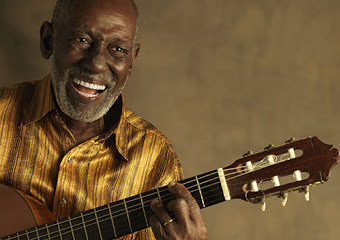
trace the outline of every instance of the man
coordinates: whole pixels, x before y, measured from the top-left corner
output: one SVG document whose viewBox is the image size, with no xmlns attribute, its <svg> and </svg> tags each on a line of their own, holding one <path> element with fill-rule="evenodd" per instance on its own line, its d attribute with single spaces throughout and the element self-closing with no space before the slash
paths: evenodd
<svg viewBox="0 0 340 240">
<path fill-rule="evenodd" d="M 150 204 L 155 214 L 149 221 L 156 239 L 207 239 L 207 231 L 198 207 L 194 199 L 182 185 L 171 182 L 182 178 L 182 171 L 175 152 L 166 138 L 150 124 L 124 107 L 121 93 L 133 69 L 140 47 L 135 41 L 138 16 L 137 8 L 132 0 L 57 0 L 52 22 L 44 22 L 41 28 L 41 52 L 45 59 L 52 59 L 52 73 L 41 80 L 6 89 L 0 90 L 0 156 L 0 182 L 13 186 L 45 203 L 57 218 L 61 218 L 158 187 L 169 183 L 169 190 L 177 198 L 165 206 L 157 199 Z M 153 239 L 152 230 L 147 229 L 121 239 Z"/>
</svg>

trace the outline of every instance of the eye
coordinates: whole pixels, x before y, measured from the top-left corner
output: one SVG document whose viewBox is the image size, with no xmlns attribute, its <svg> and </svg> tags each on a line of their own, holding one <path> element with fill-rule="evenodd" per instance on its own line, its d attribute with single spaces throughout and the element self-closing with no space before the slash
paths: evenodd
<svg viewBox="0 0 340 240">
<path fill-rule="evenodd" d="M 113 50 L 117 52 L 123 53 L 127 55 L 129 52 L 128 50 L 121 47 L 115 46 L 117 47 L 113 47 Z"/>
<path fill-rule="evenodd" d="M 76 39 L 77 42 L 81 44 L 90 44 L 90 40 L 86 39 L 88 38 L 82 37 L 80 37 Z"/>
<path fill-rule="evenodd" d="M 88 43 L 88 40 L 85 38 L 80 38 L 78 39 L 80 43 Z"/>
</svg>

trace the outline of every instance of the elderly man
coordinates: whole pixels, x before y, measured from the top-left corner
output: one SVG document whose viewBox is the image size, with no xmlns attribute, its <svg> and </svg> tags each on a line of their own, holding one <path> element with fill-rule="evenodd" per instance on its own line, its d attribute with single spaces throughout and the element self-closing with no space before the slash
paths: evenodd
<svg viewBox="0 0 340 240">
<path fill-rule="evenodd" d="M 132 0 L 57 0 L 52 22 L 44 22 L 41 28 L 41 52 L 45 59 L 52 58 L 52 72 L 42 80 L 0 90 L 0 182 L 14 187 L 46 204 L 56 218 L 61 218 L 153 189 L 169 183 L 169 189 L 176 198 L 165 206 L 156 199 L 150 204 L 155 214 L 149 221 L 152 228 L 128 235 L 121 239 L 168 239 L 207 239 L 207 231 L 195 200 L 183 186 L 172 182 L 182 179 L 182 170 L 174 150 L 166 138 L 152 125 L 125 108 L 121 93 L 133 69 L 140 46 L 135 40 L 138 9 Z"/>
</svg>

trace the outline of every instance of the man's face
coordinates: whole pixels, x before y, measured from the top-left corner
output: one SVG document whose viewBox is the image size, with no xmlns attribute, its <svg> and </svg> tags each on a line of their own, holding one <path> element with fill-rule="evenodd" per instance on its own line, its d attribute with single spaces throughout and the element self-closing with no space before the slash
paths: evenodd
<svg viewBox="0 0 340 240">
<path fill-rule="evenodd" d="M 60 108 L 65 114 L 74 119 L 85 122 L 91 122 L 101 118 L 106 114 L 121 93 L 130 74 L 138 49 L 133 49 L 133 44 L 136 27 L 136 14 L 130 7 L 123 3 L 129 1 L 121 0 L 104 0 L 98 1 L 84 0 L 74 1 L 69 11 L 69 16 L 54 27 L 54 39 L 52 61 L 52 81 L 55 97 Z"/>
</svg>

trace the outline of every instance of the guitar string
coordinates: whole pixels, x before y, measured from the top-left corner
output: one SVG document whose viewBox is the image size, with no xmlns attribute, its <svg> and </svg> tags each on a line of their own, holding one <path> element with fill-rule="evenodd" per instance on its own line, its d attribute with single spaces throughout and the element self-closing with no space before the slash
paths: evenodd
<svg viewBox="0 0 340 240">
<path fill-rule="evenodd" d="M 124 215 L 126 212 L 125 207 L 124 209 L 113 212 L 112 213 L 112 214 L 117 216 Z M 216 171 L 214 172 L 203 176 L 201 176 L 205 178 L 217 174 Z M 137 204 L 128 207 L 128 211 L 130 211 L 134 210 L 133 207 L 138 206 L 138 207 L 141 205 Z M 205 181 L 199 183 L 201 184 L 205 184 L 204 183 L 218 179 L 219 178 L 212 178 Z M 119 207 L 124 205 L 124 203 L 119 204 L 114 206 L 108 206 L 112 209 L 114 207 Z M 194 180 L 192 180 L 185 183 L 186 185 L 192 183 L 196 183 L 196 179 Z M 154 195 L 157 193 L 152 193 L 148 194 L 143 196 L 144 197 L 149 197 Z M 168 191 L 167 189 L 164 189 L 160 191 L 159 190 L 160 194 L 164 193 Z M 86 213 L 88 214 L 83 214 L 83 218 L 84 217 L 88 216 L 94 213 Z M 237 171 L 225 175 L 227 176 L 232 175 L 237 173 Z M 69 221 L 67 220 L 63 220 L 65 221 L 60 221 L 59 224 L 62 224 Z M 189 190 L 190 190 L 196 187 L 194 186 L 186 188 Z M 145 201 L 144 204 L 152 203 L 151 202 L 152 200 L 148 201 Z M 131 201 L 126 201 L 126 203 L 129 203 L 137 200 L 129 200 Z M 75 218 L 71 219 L 73 220 L 75 220 L 82 217 L 80 216 Z M 49 226 L 51 227 L 55 226 L 58 224 L 53 224 Z M 228 168 L 228 170 L 233 169 L 240 169 L 238 168 Z M 99 211 L 96 213 L 100 213 L 101 211 L 105 211 L 105 209 Z M 28 232 L 28 234 L 36 231 L 34 230 L 30 231 L 32 232 Z M 124 214 L 117 215 L 115 215 L 119 213 L 121 212 Z M 163 198 L 168 196 L 170 195 L 164 195 Z M 26 234 L 27 233 L 23 234 L 26 235 Z"/>
<path fill-rule="evenodd" d="M 120 210 L 113 213 L 113 214 L 117 214 L 119 212 L 124 212 L 123 214 L 117 215 L 114 217 L 122 216 L 126 214 L 125 209 L 124 210 Z M 140 209 L 142 208 L 133 209 L 133 207 L 138 206 L 136 207 L 140 206 L 139 203 L 138 205 L 134 205 L 130 207 L 130 212 L 133 211 L 135 211 Z M 201 189 L 204 189 L 214 185 L 218 185 L 220 183 L 214 183 L 216 184 L 211 184 L 207 186 L 202 187 Z M 204 184 L 206 182 L 218 179 L 219 178 L 214 178 L 203 182 L 200 184 Z M 171 196 L 173 195 L 164 195 L 163 198 L 166 198 L 166 199 L 163 200 L 167 201 L 169 198 L 167 200 L 167 197 Z M 216 174 L 216 172 L 203 176 L 204 177 L 210 176 Z M 59 222 L 59 224 L 61 224 L 70 221 L 68 220 L 64 220 L 63 222 Z M 190 190 L 196 187 L 197 186 L 192 186 L 187 188 Z M 145 201 L 144 203 L 146 204 L 151 203 L 152 199 L 151 201 Z M 232 175 L 238 172 L 236 172 L 236 171 L 235 172 L 226 175 Z M 232 168 L 228 168 L 223 171 L 227 171 L 231 169 Z M 28 232 L 28 234 L 36 231 L 37 230 L 32 230 L 34 231 Z M 193 180 L 186 183 L 186 184 L 195 181 Z M 164 192 L 163 193 L 167 191 L 167 189 L 164 190 L 160 192 Z M 154 194 L 155 193 L 147 195 L 145 196 L 150 196 Z M 241 185 L 245 183 L 243 183 L 238 183 L 238 185 Z M 103 215 L 105 216 L 101 216 L 101 217 L 105 217 L 109 215 Z M 67 228 L 62 230 L 64 230 L 69 229 L 70 227 Z M 228 180 L 232 179 L 234 178 L 230 178 Z M 90 213 L 88 215 L 92 214 L 94 213 Z M 48 226 L 50 227 L 54 225 L 52 225 Z M 194 191 L 198 191 L 198 189 Z M 24 235 L 20 235 L 18 236 L 22 236 Z M 243 174 L 239 175 L 242 176 Z M 107 218 L 105 221 L 108 220 Z M 77 225 L 73 226 L 76 227 Z M 116 207 L 120 205 L 115 206 Z M 23 234 L 26 235 L 26 234 L 27 233 Z M 241 168 L 236 168 L 239 169 Z M 87 215 L 82 215 L 85 216 Z M 42 237 L 44 236 L 39 236 Z M 236 169 L 235 167 L 234 169 Z M 75 217 L 74 219 L 76 219 Z M 96 221 L 95 219 L 94 221 Z M 53 224 L 55 225 L 57 224 Z M 255 164 L 254 165 L 255 167 Z"/>
<path fill-rule="evenodd" d="M 35 234 L 37 230 L 35 229 L 21 234 L 11 237 L 7 238 L 9 239 L 16 238 L 22 236 L 33 233 Z M 59 222 L 59 223 L 46 226 L 46 228 L 62 224 L 67 222 L 70 220 L 66 219 L 68 220 L 60 221 Z M 117 217 L 126 215 L 126 213 L 125 209 L 123 210 L 117 211 L 114 213 L 113 214 L 124 211 L 124 213 L 122 214 L 116 215 L 113 217 Z M 79 224 L 73 225 L 74 230 L 84 229 L 83 228 L 85 227 L 76 228 L 79 226 L 84 224 L 81 223 Z M 145 208 L 151 207 L 150 206 L 151 201 L 146 201 L 144 202 Z M 84 222 L 87 226 L 91 226 L 93 224 L 87 224 L 94 221 L 95 221 L 96 224 L 96 220 L 90 220 L 88 221 L 84 221 Z M 106 218 L 104 217 L 111 216 L 108 214 L 100 217 L 100 219 L 104 218 L 105 218 L 105 219 L 103 221 L 110 220 L 112 218 Z M 164 201 L 166 201 L 173 195 L 163 195 Z M 141 208 L 132 209 L 130 208 L 129 212 L 140 210 Z M 59 235 L 59 231 L 53 231 L 55 232 L 50 232 L 50 235 L 55 234 L 55 233 Z M 214 184 L 206 186 L 205 188 L 206 188 L 210 186 L 217 185 L 220 183 L 214 183 Z M 66 227 L 68 228 L 63 228 L 61 231 L 70 229 L 72 227 Z M 64 232 L 61 234 L 66 234 L 72 232 L 70 231 L 68 232 Z M 39 238 L 41 238 L 48 235 L 41 235 L 43 236 L 39 236 Z M 34 239 L 38 239 L 36 238 L 31 238 Z M 195 190 L 195 192 L 197 191 L 199 190 Z M 134 206 L 138 206 L 140 205 L 136 205 Z M 99 222 L 103 222 L 101 221 L 99 221 Z"/>
<path fill-rule="evenodd" d="M 60 231 L 59 231 L 50 232 L 48 238 L 48 234 L 42 235 L 40 235 L 36 237 L 30 238 L 30 240 L 34 240 L 37 239 L 42 240 L 45 236 L 49 239 L 62 239 L 62 236 L 73 233 L 76 231 L 84 229 L 84 227 L 82 223 L 78 223 L 80 224 L 72 225 L 73 230 L 72 232 L 71 227 L 64 228 Z M 92 219 L 88 221 L 85 222 L 87 228 L 95 225 L 97 225 L 97 221 L 99 224 L 109 220 L 111 223 L 111 217 L 106 217 L 110 215 L 104 215 L 100 217 L 99 216 L 98 221 L 96 219 Z M 121 229 L 129 229 L 129 224 L 122 224 L 119 226 L 123 228 Z M 18 235 L 14 236 L 6 239 L 17 239 Z M 218 194 L 213 194 L 209 196 L 212 197 L 220 195 Z M 219 185 L 219 183 L 215 183 L 210 185 L 211 186 Z M 29 233 L 35 233 L 38 231 L 34 230 L 30 232 L 27 232 Z M 125 214 L 120 214 L 122 215 L 118 215 L 118 216 L 127 215 Z M 27 234 L 26 233 L 24 234 L 19 236 L 24 236 Z M 132 210 L 135 211 L 139 209 L 137 209 Z M 49 226 L 47 226 L 43 228 L 47 228 Z M 194 191 L 197 192 L 198 190 Z M 148 207 L 150 206 L 145 206 Z M 51 235 L 56 235 L 54 236 Z"/>
<path fill-rule="evenodd" d="M 111 221 L 111 217 L 106 218 L 107 215 L 105 216 L 106 215 L 102 216 L 98 219 L 98 223 L 100 223 L 106 221 Z M 75 231 L 80 230 L 80 229 L 84 229 L 83 224 L 79 224 L 77 225 L 73 225 L 74 232 Z M 97 224 L 97 221 L 93 219 L 94 220 L 87 221 L 86 223 L 88 227 Z M 67 231 L 65 232 L 60 233 L 58 232 L 51 232 L 50 235 L 55 235 L 53 234 L 62 235 L 67 234 L 73 232 L 71 231 Z M 128 225 L 126 224 L 124 224 L 119 227 L 126 228 L 127 230 Z M 218 195 L 218 193 L 216 193 L 214 194 L 209 196 L 212 197 Z M 216 184 L 212 184 L 209 186 L 217 185 L 220 183 L 214 183 Z M 63 231 L 70 229 L 70 227 L 66 228 L 68 229 L 64 228 Z M 132 213 L 130 212 L 135 211 L 139 209 L 135 209 L 129 212 Z M 198 192 L 198 190 L 195 190 L 195 192 Z M 77 226 L 79 226 L 82 225 L 80 228 Z M 43 236 L 45 235 L 41 236 L 39 237 L 45 237 Z M 243 184 L 238 184 L 241 185 Z M 47 227 L 46 228 L 47 230 Z"/>
<path fill-rule="evenodd" d="M 136 205 L 130 206 L 127 211 L 136 211 L 142 209 L 140 208 L 133 209 L 133 207 L 138 207 L 141 205 L 137 204 Z M 114 217 L 122 216 L 126 214 L 125 209 L 124 210 L 120 210 L 112 213 L 112 214 L 116 214 L 120 212 L 124 212 L 125 213 L 117 215 Z M 264 159 L 263 159 L 252 166 L 256 167 L 255 166 L 259 167 L 259 165 L 263 168 L 269 166 L 269 164 L 262 167 L 260 163 L 264 161 Z M 224 172 L 229 171 L 232 169 L 237 169 L 239 170 L 247 167 L 237 167 L 235 168 L 228 168 L 224 169 Z M 215 183 L 203 187 L 200 189 L 204 189 L 215 185 L 221 184 L 219 183 Z M 228 179 L 226 180 L 230 180 L 249 173 L 243 173 Z M 201 183 L 199 184 L 203 184 L 210 181 L 218 179 L 219 178 L 212 178 Z M 171 199 L 166 197 L 173 196 L 168 194 L 169 195 L 164 195 L 163 198 L 165 197 L 164 201 Z M 34 231 L 28 232 L 27 233 L 20 235 L 19 233 L 19 237 L 34 232 L 36 232 L 36 230 L 32 230 Z M 217 174 L 214 172 L 207 175 L 202 176 L 202 177 L 206 177 Z M 237 173 L 237 171 L 236 170 L 235 172 L 227 174 L 224 176 L 233 175 Z M 189 191 L 197 186 L 192 186 L 187 188 Z M 64 220 L 63 222 L 59 222 L 59 224 L 61 224 L 70 221 L 68 220 Z M 84 223 L 86 224 L 91 221 L 95 221 L 94 225 L 95 223 L 96 225 L 97 220 L 91 220 L 87 222 Z M 152 201 L 153 200 L 149 201 L 145 201 L 144 204 L 146 205 Z M 168 192 L 166 188 L 165 190 L 160 191 L 160 193 Z M 183 185 L 193 182 L 197 180 L 192 180 L 186 183 Z M 47 227 L 51 227 L 58 224 L 52 224 Z M 71 227 L 67 227 L 62 230 L 70 229 Z M 144 196 L 152 196 L 154 193 L 150 194 Z M 243 183 L 237 183 L 238 186 L 239 185 L 246 183 L 246 182 Z M 103 215 L 102 218 L 111 215 Z M 88 213 L 87 215 L 94 214 L 92 213 Z M 106 221 L 110 219 L 106 219 L 102 221 Z M 75 230 L 81 229 L 84 228 L 82 227 Z M 122 204 L 115 206 L 114 207 L 120 206 Z M 49 234 L 52 234 L 57 232 L 53 232 Z M 199 191 L 198 189 L 193 192 Z M 237 185 L 233 184 L 229 186 Z M 77 225 L 73 226 L 73 227 L 77 227 Z M 40 237 L 44 237 L 44 235 L 42 236 L 38 236 Z M 134 201 L 136 200 L 132 200 L 129 202 Z M 257 170 L 261 169 L 260 167 L 259 169 L 255 169 Z M 81 224 L 83 223 L 79 224 L 78 225 L 83 225 Z M 82 216 L 86 216 L 85 214 Z M 74 218 L 72 219 L 76 219 L 78 218 Z M 91 223 L 90 225 L 87 226 L 91 226 Z M 17 236 L 14 237 L 18 237 L 18 234 Z M 103 211 L 106 209 L 102 210 Z"/>
<path fill-rule="evenodd" d="M 110 216 L 108 215 L 103 215 L 98 219 L 98 223 L 102 223 L 106 221 L 110 221 L 111 223 L 111 218 L 106 216 Z M 93 219 L 90 219 L 92 220 L 86 222 L 86 224 L 88 227 L 93 226 L 97 224 L 97 220 Z M 73 225 L 74 231 L 85 229 L 84 228 L 83 226 L 77 228 L 75 227 L 79 226 L 83 224 Z M 121 224 L 122 229 L 130 229 L 129 224 Z M 215 192 L 214 194 L 210 195 L 209 196 L 209 197 L 220 196 L 220 194 Z M 216 183 L 206 186 L 207 187 L 215 186 L 221 184 L 219 183 Z M 68 231 L 61 233 L 61 235 L 70 234 L 71 232 L 72 231 Z M 168 195 L 170 198 L 166 199 L 165 201 L 169 200 L 171 198 L 172 195 Z M 239 183 L 237 184 L 233 184 L 236 185 L 241 185 L 244 183 Z M 69 226 L 68 228 L 62 229 L 65 230 L 69 230 L 70 228 Z M 134 211 L 142 209 L 141 208 L 137 209 L 132 210 Z M 199 191 L 198 189 L 193 192 L 197 192 Z M 122 214 L 118 216 L 121 216 L 126 214 Z M 58 239 L 58 236 L 54 236 L 53 238 L 57 237 Z M 60 235 L 58 232 L 57 235 Z M 144 224 L 144 220 L 143 218 L 143 222 Z M 101 230 L 99 229 L 98 229 L 99 231 Z M 145 206 L 148 207 L 150 206 Z M 57 232 L 52 232 L 55 233 Z M 117 217 L 116 215 L 115 217 Z M 35 239 L 34 237 L 33 239 Z"/>
<path fill-rule="evenodd" d="M 216 183 L 203 187 L 202 189 L 215 185 L 217 185 L 220 183 Z M 141 209 L 141 208 L 134 209 L 130 208 L 130 212 L 133 211 L 135 211 Z M 116 217 L 120 216 L 125 215 L 125 211 L 124 210 L 124 214 L 114 216 Z M 169 196 L 171 197 L 171 195 L 166 195 L 162 197 L 165 198 Z M 146 201 L 145 203 L 147 204 L 151 202 L 152 201 Z M 28 234 L 34 232 L 36 232 L 36 230 L 31 231 L 33 232 L 28 232 Z M 69 228 L 65 228 L 62 230 L 70 229 L 71 227 L 67 227 Z M 190 187 L 187 189 L 191 189 L 196 186 L 192 186 L 194 187 Z M 100 217 L 102 217 L 102 218 L 107 216 L 109 215 L 105 215 Z M 65 220 L 64 222 L 59 222 L 61 223 L 63 223 L 69 220 Z M 97 220 L 93 220 L 95 223 L 92 224 L 96 224 L 96 221 Z M 74 230 L 82 229 L 83 227 L 79 228 Z M 195 192 L 199 191 L 198 190 L 198 189 L 194 191 Z M 164 200 L 166 201 L 170 198 L 168 198 Z M 110 219 L 106 219 L 102 221 L 105 221 Z M 52 234 L 57 232 L 53 232 L 49 234 Z M 239 185 L 244 183 L 238 183 Z M 76 227 L 78 226 L 76 225 L 72 227 Z M 38 236 L 40 237 L 44 237 L 44 235 L 42 236 Z M 213 180 L 214 179 L 210 179 L 209 181 Z M 66 233 L 62 233 L 64 234 L 68 233 L 67 231 Z M 78 224 L 78 225 L 82 225 L 83 224 Z M 91 224 L 87 225 L 90 226 L 91 226 Z M 136 205 L 134 206 L 138 206 L 140 205 Z M 120 211 L 115 212 L 117 213 Z M 91 221 L 86 222 L 88 223 Z M 217 179 L 216 177 L 215 179 Z M 134 207 L 133 205 L 132 207 Z M 70 230 L 69 232 L 71 232 Z M 16 235 L 15 237 L 17 237 Z M 25 234 L 26 236 L 26 233 Z"/>
<path fill-rule="evenodd" d="M 117 216 L 124 215 L 125 213 L 125 209 L 124 209 L 113 212 L 111 213 L 114 214 Z M 237 167 L 233 168 L 226 168 L 224 171 L 224 172 L 232 170 L 241 170 L 247 168 L 245 167 Z M 137 204 L 128 207 L 128 211 L 137 210 L 142 208 L 132 209 L 137 206 L 138 207 L 141 205 Z M 201 176 L 201 178 L 205 178 L 214 175 L 216 175 L 216 171 L 206 175 Z M 204 183 L 218 179 L 219 178 L 213 178 L 202 182 L 200 182 L 200 184 L 204 184 Z M 238 173 L 239 172 L 235 171 L 234 172 L 226 174 L 225 175 L 225 176 L 229 176 L 234 175 Z M 184 183 L 187 185 L 191 183 L 196 182 L 196 179 Z M 142 197 L 145 197 L 155 195 L 155 193 L 151 193 L 149 194 Z M 110 208 L 115 207 L 123 206 L 123 203 L 115 206 L 110 206 Z M 260 161 L 255 163 L 254 166 L 258 166 L 263 160 Z M 165 190 L 161 190 L 160 193 L 161 194 L 168 191 L 167 189 L 163 189 Z M 90 215 L 94 213 L 89 213 L 87 214 L 83 214 L 84 217 Z M 189 190 L 190 190 L 196 187 L 194 186 L 186 188 Z M 68 220 L 63 220 L 65 221 L 58 222 L 62 224 L 63 223 L 68 222 Z M 128 203 L 137 200 L 133 199 L 135 200 L 126 201 L 126 203 Z M 143 203 L 147 204 L 151 202 L 152 200 L 150 201 L 146 201 Z M 99 211 L 96 213 L 100 213 L 101 211 L 105 211 L 105 209 Z M 123 214 L 117 215 L 119 212 L 123 212 Z M 75 217 L 77 218 L 73 218 L 72 220 L 74 220 L 81 217 Z M 171 195 L 165 195 L 162 197 L 167 197 Z M 57 225 L 55 224 L 53 225 L 49 225 L 52 226 Z"/>
</svg>

